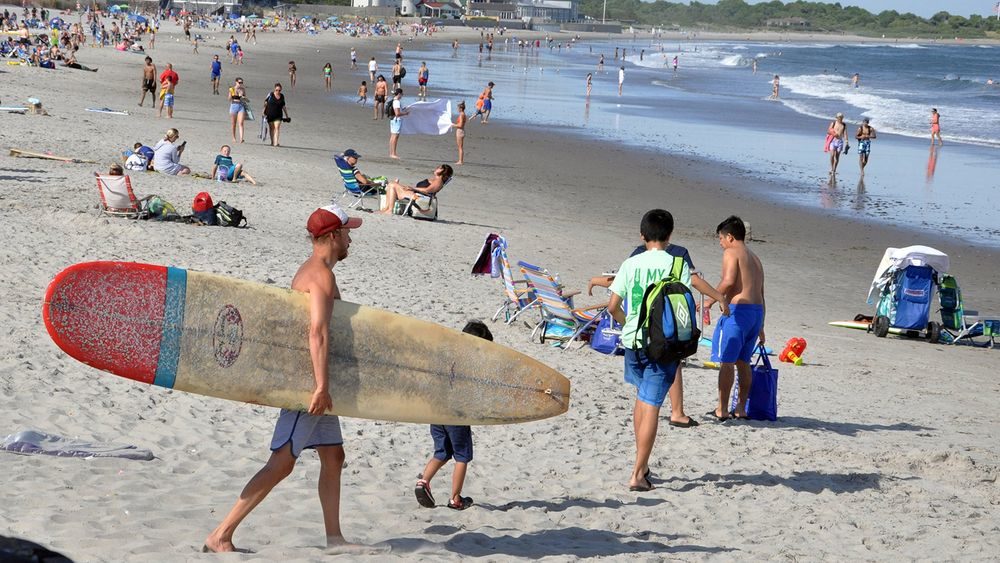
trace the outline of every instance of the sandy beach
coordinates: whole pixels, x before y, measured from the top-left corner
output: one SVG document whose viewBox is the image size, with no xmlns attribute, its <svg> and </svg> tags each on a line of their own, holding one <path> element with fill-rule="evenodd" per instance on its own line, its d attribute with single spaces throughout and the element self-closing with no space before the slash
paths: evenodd
<svg viewBox="0 0 1000 563">
<path fill-rule="evenodd" d="M 634 455 L 631 415 L 635 391 L 622 381 L 622 361 L 587 349 L 563 351 L 529 341 L 529 327 L 490 324 L 497 341 L 549 364 L 573 381 L 571 408 L 566 415 L 532 424 L 475 428 L 476 450 L 464 491 L 477 505 L 463 512 L 418 507 L 411 487 L 433 449 L 427 426 L 346 418 L 342 520 L 349 540 L 392 548 L 367 560 L 535 559 L 692 560 L 990 560 L 1000 549 L 1000 425 L 992 407 L 999 351 L 874 336 L 826 325 L 873 309 L 864 302 L 872 275 L 885 247 L 927 244 L 948 253 L 969 307 L 1000 313 L 999 251 L 960 241 L 755 200 L 753 180 L 732 169 L 685 157 L 611 146 L 552 129 L 510 127 L 499 111 L 488 125 L 469 125 L 466 163 L 440 196 L 441 220 L 433 223 L 366 214 L 346 260 L 336 267 L 343 298 L 459 328 L 470 318 L 488 319 L 502 302 L 501 282 L 468 273 L 487 232 L 504 234 L 511 256 L 557 271 L 569 289 L 585 289 L 588 278 L 617 267 L 639 241 L 639 219 L 648 208 L 665 207 L 678 221 L 672 242 L 686 246 L 709 281 L 718 282 L 721 258 L 714 226 L 734 212 L 749 222 L 768 276 L 768 343 L 777 349 L 791 336 L 808 339 L 804 367 L 781 364 L 779 421 L 713 423 L 702 414 L 714 407 L 717 371 L 692 367 L 685 371 L 685 410 L 702 425 L 683 430 L 661 424 L 652 462 L 654 491 L 631 494 L 626 486 Z M 0 454 L 9 489 L 0 508 L 0 535 L 30 539 L 79 561 L 212 561 L 198 550 L 267 455 L 277 410 L 147 387 L 88 368 L 60 352 L 45 333 L 40 304 L 49 279 L 69 264 L 91 260 L 120 260 L 166 264 L 285 287 L 309 250 L 303 224 L 311 211 L 344 191 L 330 156 L 351 147 L 363 155 L 360 170 L 412 183 L 456 158 L 453 135 L 401 138 L 399 162 L 388 159 L 388 123 L 372 120 L 371 110 L 323 93 L 322 65 L 333 62 L 335 95 L 355 91 L 367 72 L 346 68 L 352 45 L 363 63 L 377 53 L 384 69 L 398 38 L 354 39 L 338 35 L 259 34 L 242 67 L 223 65 L 223 92 L 236 76 L 244 77 L 255 111 L 274 82 L 287 83 L 287 61 L 298 63 L 298 87 L 286 90 L 291 121 L 282 128 L 282 148 L 265 147 L 256 138 L 258 122 L 247 123 L 247 141 L 232 151 L 260 186 L 132 172 L 136 195 L 158 194 L 184 210 L 200 190 L 245 211 L 250 229 L 232 229 L 98 217 L 93 171 L 103 171 L 137 140 L 152 146 L 172 126 L 189 143 L 181 163 L 207 173 L 221 144 L 230 143 L 227 101 L 210 93 L 209 59 L 222 52 L 229 33 L 209 31 L 196 56 L 173 23 L 164 25 L 150 54 L 159 68 L 170 61 L 180 76 L 174 120 L 157 119 L 155 109 L 137 107 L 142 56 L 86 46 L 77 57 L 99 73 L 0 66 L 0 98 L 5 106 L 38 96 L 50 116 L 0 114 L 0 303 L 0 437 L 28 428 L 88 441 L 135 445 L 155 453 L 152 462 Z M 326 561 L 321 510 L 314 490 L 320 462 L 309 450 L 292 475 L 242 524 L 235 545 L 254 551 L 224 560 Z M 8 157 L 10 147 L 94 160 L 96 165 Z M 431 39 L 445 44 L 479 35 L 449 28 Z M 439 499 L 446 497 L 450 466 L 433 481 Z M 128 110 L 128 116 L 84 112 L 94 106 Z M 415 63 L 410 61 L 409 91 L 415 92 Z M 607 298 L 596 294 L 577 303 L 598 304 Z"/>
</svg>

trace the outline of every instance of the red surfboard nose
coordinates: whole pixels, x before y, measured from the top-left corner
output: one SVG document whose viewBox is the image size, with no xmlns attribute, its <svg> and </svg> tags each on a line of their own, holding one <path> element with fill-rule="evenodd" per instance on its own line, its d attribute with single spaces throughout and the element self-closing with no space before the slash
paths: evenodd
<svg viewBox="0 0 1000 563">
<path fill-rule="evenodd" d="M 128 378 L 152 384 L 155 377 L 160 350 L 166 294 L 167 267 L 121 262 L 90 262 L 73 265 L 57 274 L 47 289 L 43 305 L 43 316 L 46 328 L 54 342 L 70 356 L 95 368 Z"/>
</svg>

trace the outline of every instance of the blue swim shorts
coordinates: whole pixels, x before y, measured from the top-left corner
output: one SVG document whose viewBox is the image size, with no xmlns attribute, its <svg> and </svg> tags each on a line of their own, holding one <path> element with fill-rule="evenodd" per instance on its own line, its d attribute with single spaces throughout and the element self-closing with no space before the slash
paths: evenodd
<svg viewBox="0 0 1000 563">
<path fill-rule="evenodd" d="M 636 350 L 626 349 L 624 359 L 624 380 L 637 388 L 637 400 L 659 408 L 663 404 L 667 394 L 675 378 L 678 362 L 673 362 L 666 364 L 660 364 L 649 359 L 642 350 Z"/>
<path fill-rule="evenodd" d="M 325 446 L 340 446 L 344 443 L 338 416 L 318 416 L 303 412 L 291 411 L 282 409 L 276 422 L 270 449 L 275 452 L 290 443 L 290 452 L 293 457 L 298 458 L 303 450 L 309 448 L 313 449 Z"/>
<path fill-rule="evenodd" d="M 859 142 L 858 155 L 869 155 L 871 150 L 871 140 L 861 140 Z"/>
<path fill-rule="evenodd" d="M 492 106 L 492 102 L 489 98 L 485 98 L 483 102 L 482 110 L 485 112 L 486 111 L 491 111 Z"/>
<path fill-rule="evenodd" d="M 722 316 L 717 324 L 713 337 L 712 360 L 723 363 L 750 362 L 761 330 L 763 326 L 764 312 L 763 306 L 758 304 L 730 304 L 730 316 Z"/>
<path fill-rule="evenodd" d="M 842 152 L 844 147 L 844 143 L 842 138 L 838 137 L 832 140 L 830 144 L 831 151 L 838 153 Z"/>
<path fill-rule="evenodd" d="M 399 134 L 401 129 L 401 118 L 395 117 L 390 119 L 390 130 L 391 134 Z"/>
<path fill-rule="evenodd" d="M 166 107 L 173 107 L 174 105 L 174 95 L 169 93 L 164 95 L 163 106 Z"/>
<path fill-rule="evenodd" d="M 435 448 L 433 457 L 440 461 L 447 461 L 452 458 L 457 462 L 467 463 L 473 460 L 473 440 L 470 426 L 436 425 L 431 425 L 430 429 Z"/>
</svg>

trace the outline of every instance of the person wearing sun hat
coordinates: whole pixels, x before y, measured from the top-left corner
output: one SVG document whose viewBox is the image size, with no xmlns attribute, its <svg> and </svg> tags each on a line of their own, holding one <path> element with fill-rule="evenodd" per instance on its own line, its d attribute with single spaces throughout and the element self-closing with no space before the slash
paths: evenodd
<svg viewBox="0 0 1000 563">
<path fill-rule="evenodd" d="M 292 281 L 290 289 L 308 294 L 310 309 L 308 344 L 312 362 L 315 387 L 306 413 L 282 409 L 277 420 L 270 447 L 272 452 L 268 461 L 245 486 L 236 503 L 225 518 L 206 539 L 202 552 L 236 551 L 233 541 L 234 532 L 241 522 L 270 492 L 275 486 L 291 473 L 303 449 L 312 448 L 317 451 L 321 465 L 318 486 L 328 547 L 346 546 L 340 523 L 340 486 L 344 457 L 343 440 L 338 416 L 323 415 L 334 407 L 328 382 L 329 326 L 336 300 L 340 298 L 340 292 L 332 269 L 347 257 L 351 241 L 350 231 L 362 225 L 361 218 L 351 217 L 337 204 L 315 209 L 305 224 L 313 246 L 312 255 L 300 266 Z"/>
</svg>

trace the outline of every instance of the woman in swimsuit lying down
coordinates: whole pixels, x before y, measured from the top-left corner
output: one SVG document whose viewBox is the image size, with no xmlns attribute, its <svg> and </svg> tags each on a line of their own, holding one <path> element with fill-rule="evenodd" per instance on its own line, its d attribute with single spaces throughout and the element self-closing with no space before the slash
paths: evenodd
<svg viewBox="0 0 1000 563">
<path fill-rule="evenodd" d="M 412 198 L 418 195 L 430 196 L 439 192 L 453 175 L 453 168 L 447 164 L 442 164 L 436 168 L 431 177 L 420 181 L 413 187 L 400 183 L 398 179 L 389 183 L 386 188 L 386 205 L 379 211 L 384 214 L 391 214 L 396 201 L 405 198 Z"/>
</svg>

